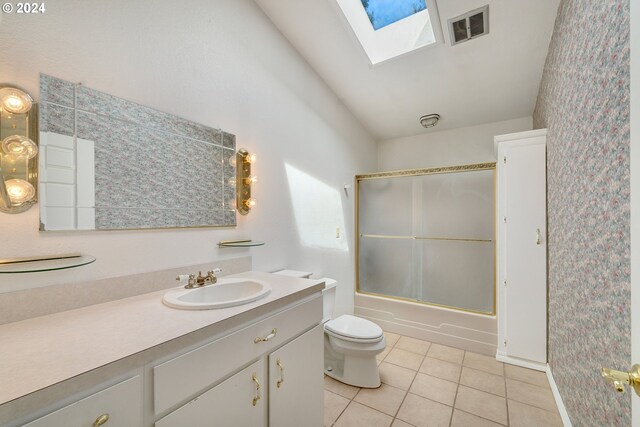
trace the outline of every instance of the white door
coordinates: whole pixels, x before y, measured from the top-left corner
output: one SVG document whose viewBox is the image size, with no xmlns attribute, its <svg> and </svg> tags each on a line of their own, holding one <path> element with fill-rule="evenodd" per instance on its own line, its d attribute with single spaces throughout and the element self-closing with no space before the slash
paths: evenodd
<svg viewBox="0 0 640 427">
<path fill-rule="evenodd" d="M 264 359 L 261 359 L 176 410 L 155 423 L 155 427 L 211 427 L 233 427 L 237 426 L 266 427 L 267 423 L 266 405 L 265 366 Z M 198 369 L 195 365 L 192 369 Z"/>
<path fill-rule="evenodd" d="M 275 427 L 321 427 L 323 423 L 323 374 L 324 344 L 323 325 L 319 325 L 311 330 L 269 355 L 269 425 Z"/>
<path fill-rule="evenodd" d="M 506 352 L 508 356 L 539 362 L 546 363 L 546 333 L 547 327 L 546 308 L 547 304 L 546 279 L 546 157 L 545 144 L 520 144 L 509 147 L 505 150 L 506 159 L 506 177 L 504 181 L 506 188 L 506 281 Z"/>
</svg>

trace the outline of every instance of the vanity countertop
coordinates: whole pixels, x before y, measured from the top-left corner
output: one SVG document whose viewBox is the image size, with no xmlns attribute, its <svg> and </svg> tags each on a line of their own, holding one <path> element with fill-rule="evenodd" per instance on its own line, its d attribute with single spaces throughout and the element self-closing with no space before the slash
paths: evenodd
<svg viewBox="0 0 640 427">
<path fill-rule="evenodd" d="M 224 278 L 241 277 L 265 281 L 271 285 L 272 292 L 263 299 L 243 305 L 221 309 L 207 310 L 184 310 L 169 308 L 162 303 L 162 297 L 166 290 L 141 295 L 7 324 L 0 326 L 0 405 L 20 398 L 45 388 L 204 328 L 220 325 L 220 332 L 237 327 L 255 317 L 280 308 L 294 301 L 313 294 L 324 288 L 323 280 L 309 280 L 252 271 L 228 276 Z"/>
</svg>

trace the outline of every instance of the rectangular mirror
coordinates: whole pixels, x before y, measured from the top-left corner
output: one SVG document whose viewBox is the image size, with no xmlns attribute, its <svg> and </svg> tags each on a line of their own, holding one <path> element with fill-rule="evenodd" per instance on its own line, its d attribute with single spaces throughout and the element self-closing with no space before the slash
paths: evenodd
<svg viewBox="0 0 640 427">
<path fill-rule="evenodd" d="M 234 176 L 235 168 L 228 159 L 235 158 L 235 135 L 162 112 L 70 82 L 41 74 L 40 85 L 40 230 L 110 230 L 187 227 L 230 227 L 236 225 Z"/>
</svg>

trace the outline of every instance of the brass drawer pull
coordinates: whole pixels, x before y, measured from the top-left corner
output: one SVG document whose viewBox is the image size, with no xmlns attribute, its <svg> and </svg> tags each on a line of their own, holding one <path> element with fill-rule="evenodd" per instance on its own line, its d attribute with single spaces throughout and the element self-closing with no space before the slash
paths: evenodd
<svg viewBox="0 0 640 427">
<path fill-rule="evenodd" d="M 537 229 L 536 230 L 536 245 L 541 245 L 541 232 L 539 228 Z"/>
<path fill-rule="evenodd" d="M 254 339 L 254 343 L 256 343 L 265 342 L 270 340 L 276 336 L 277 332 L 277 328 L 273 328 L 275 329 L 272 329 L 271 333 L 265 337 L 257 337 Z"/>
<path fill-rule="evenodd" d="M 280 359 L 278 358 L 276 362 L 276 364 L 280 370 L 280 380 L 279 378 L 276 382 L 277 389 L 278 387 L 279 389 L 284 382 L 284 369 Z"/>
<path fill-rule="evenodd" d="M 107 423 L 109 419 L 109 415 L 110 414 L 106 413 L 101 415 L 93 422 L 92 427 L 98 427 L 103 425 Z"/>
<path fill-rule="evenodd" d="M 253 398 L 253 399 L 252 403 L 255 407 L 257 403 L 261 398 L 261 394 L 260 389 L 261 387 L 259 381 L 258 381 L 256 373 L 253 373 L 252 379 L 256 386 L 256 394 Z"/>
</svg>

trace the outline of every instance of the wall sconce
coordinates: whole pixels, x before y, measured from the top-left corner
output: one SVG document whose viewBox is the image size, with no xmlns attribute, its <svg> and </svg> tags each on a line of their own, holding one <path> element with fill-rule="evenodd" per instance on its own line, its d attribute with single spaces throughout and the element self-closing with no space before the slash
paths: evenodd
<svg viewBox="0 0 640 427">
<path fill-rule="evenodd" d="M 256 200 L 251 195 L 251 185 L 257 182 L 257 177 L 251 174 L 251 166 L 256 160 L 256 154 L 249 154 L 246 149 L 239 149 L 236 155 L 236 198 L 236 208 L 241 215 L 247 215 L 251 209 L 256 205 Z"/>
<path fill-rule="evenodd" d="M 10 86 L 0 86 L 0 211 L 7 213 L 18 213 L 26 211 L 37 202 L 36 193 L 38 174 L 38 164 L 37 160 L 38 148 L 38 138 L 37 105 L 30 95 L 18 88 Z"/>
</svg>

